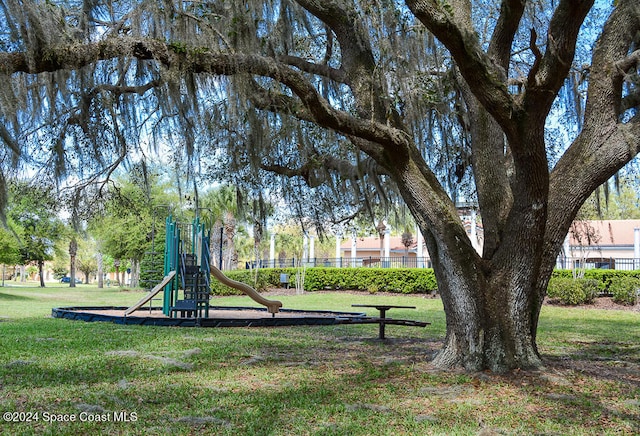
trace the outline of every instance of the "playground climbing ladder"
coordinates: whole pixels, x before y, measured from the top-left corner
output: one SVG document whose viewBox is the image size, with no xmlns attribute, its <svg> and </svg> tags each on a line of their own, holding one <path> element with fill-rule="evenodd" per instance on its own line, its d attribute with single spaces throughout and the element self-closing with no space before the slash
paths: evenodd
<svg viewBox="0 0 640 436">
<path fill-rule="evenodd" d="M 166 221 L 166 230 L 164 264 L 164 275 L 167 276 L 172 270 L 177 272 L 172 281 L 165 285 L 163 299 L 163 314 L 172 317 L 178 312 L 199 317 L 208 317 L 210 286 L 209 250 L 210 232 L 198 218 L 194 219 L 191 225 L 180 225 L 170 215 Z M 182 288 L 182 300 L 178 297 Z"/>
</svg>

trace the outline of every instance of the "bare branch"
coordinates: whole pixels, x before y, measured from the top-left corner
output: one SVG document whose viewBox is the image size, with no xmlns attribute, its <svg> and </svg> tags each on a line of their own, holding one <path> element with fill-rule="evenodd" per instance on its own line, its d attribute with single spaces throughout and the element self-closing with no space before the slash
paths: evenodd
<svg viewBox="0 0 640 436">
<path fill-rule="evenodd" d="M 615 68 L 619 71 L 621 75 L 623 75 L 628 72 L 632 68 L 640 66 L 640 50 L 636 50 L 628 56 L 626 58 L 622 59 L 615 63 Z"/>
<path fill-rule="evenodd" d="M 300 57 L 285 55 L 277 56 L 277 60 L 300 69 L 302 71 L 328 78 L 339 83 L 346 83 L 347 77 L 343 70 L 332 68 L 327 65 L 322 65 L 306 61 Z"/>
<path fill-rule="evenodd" d="M 541 60 L 535 64 L 529 73 L 528 84 L 523 104 L 529 117 L 535 117 L 538 123 L 543 123 L 554 100 L 558 91 L 563 85 L 572 63 L 574 56 L 577 36 L 584 20 L 593 5 L 594 0 L 577 1 L 573 0 L 561 0 L 550 22 L 545 53 Z M 531 108 L 536 108 L 535 112 L 531 112 Z"/>
<path fill-rule="evenodd" d="M 624 97 L 621 102 L 621 111 L 624 112 L 630 109 L 640 107 L 640 90 L 630 94 Z"/>
<path fill-rule="evenodd" d="M 337 158 L 329 155 L 321 155 L 313 149 L 313 153 L 304 164 L 296 168 L 289 165 L 263 163 L 259 166 L 264 170 L 288 177 L 300 177 L 304 179 L 308 186 L 313 188 L 321 185 L 326 182 L 325 178 L 322 174 L 328 172 L 333 172 L 343 179 L 352 180 L 361 180 L 363 175 L 363 167 L 373 170 L 378 175 L 387 175 L 386 171 L 380 167 L 372 160 L 368 159 L 360 166 L 355 165 L 346 160 Z"/>
<path fill-rule="evenodd" d="M 512 55 L 511 50 L 514 38 L 518 28 L 524 9 L 526 0 L 503 0 L 499 18 L 491 38 L 491 42 L 489 46 L 488 53 L 495 58 L 497 63 L 504 69 L 507 70 L 509 66 L 509 61 Z"/>
</svg>

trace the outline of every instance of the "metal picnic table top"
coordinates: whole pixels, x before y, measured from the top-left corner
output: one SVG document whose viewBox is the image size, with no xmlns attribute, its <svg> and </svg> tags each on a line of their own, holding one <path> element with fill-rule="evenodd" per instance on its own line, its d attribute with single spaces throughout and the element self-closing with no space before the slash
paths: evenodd
<svg viewBox="0 0 640 436">
<path fill-rule="evenodd" d="M 383 304 L 352 304 L 352 307 L 362 307 L 375 308 L 380 312 L 380 316 L 378 320 L 374 320 L 379 324 L 379 339 L 385 339 L 385 328 L 388 321 L 394 321 L 386 318 L 386 311 L 390 309 L 395 308 L 416 309 L 416 306 L 393 305 Z M 414 322 L 410 325 L 426 325 L 429 323 L 420 323 Z M 400 324 L 396 322 L 388 322 L 398 324 Z"/>
</svg>

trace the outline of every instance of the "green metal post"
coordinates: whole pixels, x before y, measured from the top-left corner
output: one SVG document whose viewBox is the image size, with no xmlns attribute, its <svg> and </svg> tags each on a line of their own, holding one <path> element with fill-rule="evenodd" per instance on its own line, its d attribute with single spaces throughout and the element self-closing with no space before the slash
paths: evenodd
<svg viewBox="0 0 640 436">
<path fill-rule="evenodd" d="M 166 316 L 170 316 L 170 309 L 176 299 L 176 293 L 179 288 L 178 283 L 179 278 L 178 263 L 178 250 L 180 239 L 180 233 L 177 224 L 173 219 L 171 215 L 169 215 L 166 220 L 166 236 L 164 264 L 164 274 L 167 275 L 172 271 L 176 271 L 178 273 L 170 283 L 164 288 L 163 303 L 163 312 Z"/>
<path fill-rule="evenodd" d="M 165 239 L 164 262 L 164 276 L 167 276 L 171 270 L 172 247 L 173 241 L 173 227 L 171 214 L 165 219 Z M 163 315 L 169 316 L 170 314 L 171 298 L 173 282 L 171 282 L 164 288 L 163 297 Z"/>
</svg>

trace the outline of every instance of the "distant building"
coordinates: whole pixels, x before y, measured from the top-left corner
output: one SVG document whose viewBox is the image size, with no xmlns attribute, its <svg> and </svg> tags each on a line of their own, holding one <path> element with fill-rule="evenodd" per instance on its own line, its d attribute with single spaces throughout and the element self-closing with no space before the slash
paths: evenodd
<svg viewBox="0 0 640 436">
<path fill-rule="evenodd" d="M 398 262 L 402 263 L 403 257 L 407 266 L 416 267 L 417 255 L 417 239 L 414 234 L 413 241 L 408 249 L 403 245 L 401 236 L 392 236 L 386 235 L 384 239 L 388 239 L 388 256 L 385 256 L 385 241 L 376 236 L 356 237 L 355 251 L 356 257 L 360 259 L 361 264 L 356 266 L 379 266 L 381 261 L 390 260 L 387 258 L 393 258 L 394 267 Z M 350 238 L 343 241 L 341 248 L 342 258 L 346 261 L 352 258 L 353 240 Z M 425 249 L 424 256 L 427 256 Z"/>
<path fill-rule="evenodd" d="M 387 234 L 382 241 L 379 236 L 356 237 L 354 242 L 353 238 L 344 239 L 340 247 L 342 262 L 343 266 L 374 266 L 397 267 L 431 267 L 431 259 L 421 235 L 412 234 L 412 241 L 408 248 L 404 245 L 402 236 L 391 236 Z M 478 253 L 482 252 L 484 238 L 483 227 L 474 210 L 469 208 L 459 208 L 459 214 L 472 244 Z M 355 249 L 355 256 L 351 253 Z"/>
<path fill-rule="evenodd" d="M 573 223 L 557 262 L 557 268 L 573 269 L 577 267 L 586 268 L 619 269 L 629 270 L 640 269 L 640 220 L 603 220 L 599 221 L 577 221 Z M 340 246 L 341 258 L 341 266 L 427 267 L 431 267 L 431 259 L 421 237 L 413 236 L 413 240 L 408 249 L 404 246 L 401 236 L 386 235 L 382 241 L 378 236 L 369 236 L 343 239 Z M 483 229 L 481 224 L 474 214 L 461 214 L 461 218 L 471 242 L 481 254 L 484 240 Z M 355 247 L 355 257 L 351 254 Z M 422 244 L 421 250 L 417 243 Z"/>
<path fill-rule="evenodd" d="M 586 220 L 584 221 L 575 221 L 572 225 L 568 234 L 562 251 L 558 259 L 558 267 L 571 269 L 577 267 L 630 270 L 635 269 L 640 269 L 640 220 Z"/>
</svg>

